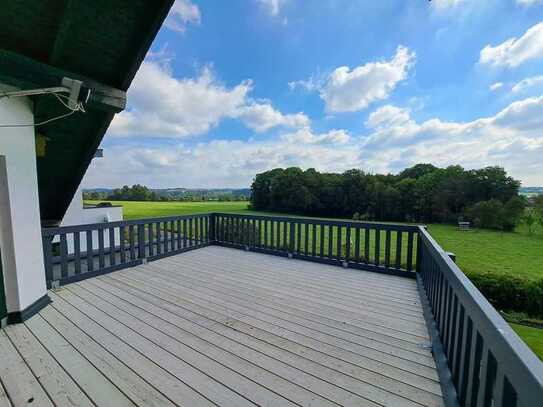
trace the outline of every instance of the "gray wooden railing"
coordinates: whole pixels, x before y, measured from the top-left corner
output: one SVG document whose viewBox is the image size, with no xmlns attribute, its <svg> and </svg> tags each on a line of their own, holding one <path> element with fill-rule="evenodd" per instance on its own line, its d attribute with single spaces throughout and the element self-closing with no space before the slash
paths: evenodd
<svg viewBox="0 0 543 407">
<path fill-rule="evenodd" d="M 422 297 L 425 303 L 425 313 L 433 343 L 434 353 L 448 405 L 497 407 L 536 406 L 543 406 L 543 365 L 514 332 L 504 320 L 424 228 L 419 227 L 419 264 L 417 276 Z"/>
<path fill-rule="evenodd" d="M 195 215 L 157 218 L 50 228 L 46 228 L 42 230 L 46 280 L 49 288 L 132 266 L 208 245 L 212 242 L 210 232 L 212 220 L 212 214 Z"/>
<path fill-rule="evenodd" d="M 325 220 L 310 218 L 278 217 L 229 214 L 214 214 L 214 229 L 215 244 L 298 258 L 306 260 L 411 277 L 415 277 L 418 226 Z"/>
<path fill-rule="evenodd" d="M 309 218 L 243 215 L 215 213 L 201 215 L 181 216 L 44 229 L 43 240 L 47 282 L 49 287 L 67 283 L 128 267 L 212 244 L 403 276 L 417 279 L 432 343 L 432 348 L 437 365 L 447 406 L 529 407 L 543 405 L 543 366 L 503 319 L 422 226 L 324 220 Z"/>
</svg>

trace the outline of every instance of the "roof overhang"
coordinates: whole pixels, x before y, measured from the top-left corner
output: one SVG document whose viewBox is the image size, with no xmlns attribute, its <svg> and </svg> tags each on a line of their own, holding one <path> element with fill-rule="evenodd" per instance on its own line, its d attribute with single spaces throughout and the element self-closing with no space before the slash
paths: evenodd
<svg viewBox="0 0 543 407">
<path fill-rule="evenodd" d="M 115 113 L 122 111 L 126 105 L 126 92 L 165 18 L 174 0 L 17 0 L 3 3 L 0 15 L 0 82 L 22 89 L 60 86 L 63 77 L 81 80 L 92 92 L 84 113 L 77 113 L 66 118 L 36 128 L 36 132 L 45 137 L 46 143 L 45 154 L 37 159 L 41 216 L 43 222 L 53 223 L 61 220 L 75 193 Z M 50 95 L 33 97 L 35 119 L 36 123 L 66 113 L 66 108 Z"/>
</svg>

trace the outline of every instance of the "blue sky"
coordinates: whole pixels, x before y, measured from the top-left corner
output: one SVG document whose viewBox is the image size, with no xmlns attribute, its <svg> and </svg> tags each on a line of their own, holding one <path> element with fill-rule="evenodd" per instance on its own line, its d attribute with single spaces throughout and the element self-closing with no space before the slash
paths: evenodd
<svg viewBox="0 0 543 407">
<path fill-rule="evenodd" d="M 177 0 L 128 92 L 128 109 L 116 116 L 102 144 L 106 157 L 93 162 L 83 183 L 88 188 L 140 183 L 155 187 L 248 187 L 255 173 L 276 167 L 297 166 L 325 171 L 341 171 L 357 167 L 369 172 L 395 172 L 420 161 L 442 166 L 460 164 L 469 168 L 500 164 L 527 186 L 543 185 L 543 0 L 358 0 Z"/>
</svg>

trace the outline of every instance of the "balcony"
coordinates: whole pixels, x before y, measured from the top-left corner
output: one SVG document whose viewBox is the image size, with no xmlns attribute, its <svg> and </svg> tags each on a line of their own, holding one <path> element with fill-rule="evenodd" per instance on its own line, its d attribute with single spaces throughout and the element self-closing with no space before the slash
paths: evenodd
<svg viewBox="0 0 543 407">
<path fill-rule="evenodd" d="M 9 362 L 0 364 L 0 404 L 11 405 L 191 405 L 239 406 L 244 405 L 445 406 L 537 406 L 543 395 L 543 366 L 422 227 L 416 226 L 224 214 L 207 214 L 45 229 L 42 236 L 51 304 L 22 324 L 9 326 L 0 332 L 0 356 Z M 117 235 L 122 237 L 114 248 L 108 245 Z M 73 254 L 66 242 L 73 240 Z"/>
</svg>

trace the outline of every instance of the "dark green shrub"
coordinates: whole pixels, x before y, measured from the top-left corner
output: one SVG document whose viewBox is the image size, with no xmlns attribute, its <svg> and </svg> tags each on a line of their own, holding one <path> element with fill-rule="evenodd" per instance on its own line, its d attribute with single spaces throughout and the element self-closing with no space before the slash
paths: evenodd
<svg viewBox="0 0 543 407">
<path fill-rule="evenodd" d="M 468 216 L 472 219 L 477 227 L 493 229 L 500 229 L 501 220 L 503 209 L 503 204 L 499 200 L 491 199 L 491 200 L 479 202 L 470 207 L 467 212 Z"/>
<path fill-rule="evenodd" d="M 493 305 L 498 309 L 506 311 L 512 311 L 525 312 L 533 316 L 543 316 L 543 279 L 533 280 L 524 279 L 508 274 L 482 273 L 484 274 L 473 274 L 467 275 L 474 284 Z"/>
</svg>

